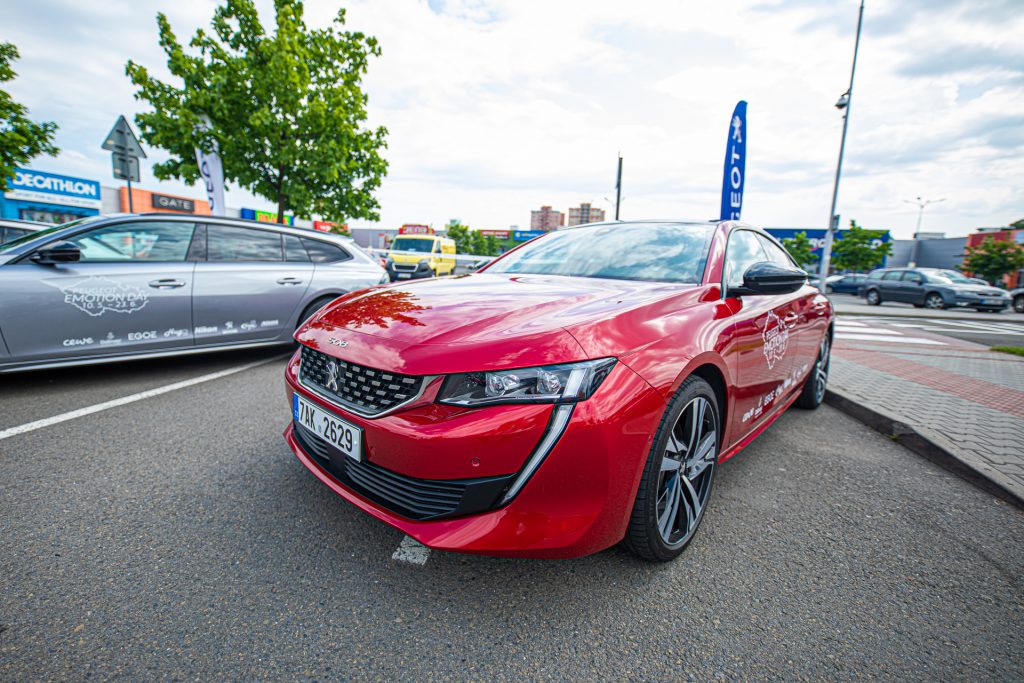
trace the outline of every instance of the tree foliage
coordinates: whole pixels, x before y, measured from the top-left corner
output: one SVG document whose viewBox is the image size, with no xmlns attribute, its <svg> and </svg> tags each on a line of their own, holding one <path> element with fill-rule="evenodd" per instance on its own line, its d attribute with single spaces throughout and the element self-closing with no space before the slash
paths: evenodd
<svg viewBox="0 0 1024 683">
<path fill-rule="evenodd" d="M 999 282 L 1005 275 L 1024 268 L 1024 247 L 1012 241 L 1004 240 L 996 240 L 992 237 L 986 237 L 980 246 L 967 248 L 965 257 L 962 263 L 962 268 L 973 275 L 984 279 L 989 282 Z"/>
<path fill-rule="evenodd" d="M 831 265 L 838 270 L 865 271 L 879 266 L 892 251 L 892 244 L 887 242 L 872 243 L 884 235 L 884 231 L 876 230 L 868 230 L 860 227 L 855 220 L 851 220 L 849 229 L 842 233 L 842 238 L 835 240 L 832 250 Z"/>
<path fill-rule="evenodd" d="M 813 248 L 811 241 L 807 236 L 806 232 L 798 232 L 791 238 L 784 238 L 782 241 L 783 245 L 796 262 L 805 269 L 817 262 L 812 252 Z"/>
<path fill-rule="evenodd" d="M 447 228 L 447 236 L 455 241 L 457 253 L 464 254 L 495 256 L 500 254 L 500 243 L 494 236 L 485 236 L 476 230 L 471 230 L 468 226 L 452 223 Z"/>
<path fill-rule="evenodd" d="M 23 105 L 15 101 L 4 89 L 0 87 L 0 192 L 6 191 L 8 181 L 13 175 L 17 166 L 24 164 L 33 158 L 43 154 L 53 156 L 60 151 L 52 142 L 58 126 L 53 122 L 45 122 L 37 123 L 28 118 L 28 109 Z M 10 43 L 0 43 L 0 83 L 11 81 L 17 76 L 11 64 L 20 57 L 16 46 Z"/>
<path fill-rule="evenodd" d="M 253 0 L 229 0 L 215 10 L 211 34 L 199 28 L 189 43 L 190 54 L 177 39 L 165 14 L 158 14 L 159 42 L 168 57 L 168 68 L 181 86 L 157 80 L 144 66 L 129 60 L 125 73 L 137 88 L 136 97 L 154 108 L 135 117 L 145 142 L 169 151 L 172 158 L 154 166 L 154 174 L 161 179 L 178 178 L 191 183 L 200 178 L 193 149 L 211 150 L 216 144 L 222 159 L 226 179 L 276 203 L 279 219 L 289 210 L 307 219 L 315 213 L 338 223 L 353 217 L 377 220 L 379 205 L 373 194 L 387 171 L 387 163 L 379 153 L 386 145 L 386 128 L 365 129 L 367 98 L 360 85 L 370 57 L 381 55 L 376 38 L 344 29 L 344 8 L 326 29 L 309 30 L 303 19 L 303 4 L 298 0 L 274 0 L 276 31 L 268 35 L 261 24 Z"/>
</svg>

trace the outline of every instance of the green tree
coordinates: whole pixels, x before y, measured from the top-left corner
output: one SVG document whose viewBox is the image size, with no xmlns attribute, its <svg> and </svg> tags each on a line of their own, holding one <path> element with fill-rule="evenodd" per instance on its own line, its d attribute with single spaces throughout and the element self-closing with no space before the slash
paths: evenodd
<svg viewBox="0 0 1024 683">
<path fill-rule="evenodd" d="M 478 230 L 472 230 L 469 235 L 468 242 L 468 252 L 475 255 L 485 255 L 486 249 L 486 243 L 485 239 Z"/>
<path fill-rule="evenodd" d="M 469 231 L 468 227 L 460 224 L 453 224 L 448 226 L 447 231 L 447 237 L 454 240 L 456 244 L 456 251 L 459 253 L 468 253 L 469 245 Z"/>
<path fill-rule="evenodd" d="M 371 56 L 381 55 L 375 37 L 344 30 L 345 12 L 342 8 L 327 29 L 310 30 L 305 24 L 300 0 L 274 0 L 276 31 L 269 35 L 261 25 L 253 0 L 229 0 L 214 11 L 211 34 L 199 28 L 189 44 L 195 53 L 189 54 L 175 36 L 166 15 L 158 13 L 159 43 L 167 55 L 169 71 L 182 86 L 157 80 L 144 66 L 129 60 L 125 71 L 137 90 L 135 97 L 148 103 L 154 110 L 135 116 L 144 141 L 170 152 L 170 159 L 154 165 L 154 175 L 160 179 L 177 178 L 190 183 L 199 180 L 194 148 L 219 149 L 226 179 L 276 203 L 279 221 L 288 210 L 306 219 L 315 213 L 338 223 L 354 216 L 377 221 L 379 204 L 373 196 L 388 168 L 379 151 L 386 147 L 386 128 L 365 129 L 367 97 L 360 86 Z"/>
<path fill-rule="evenodd" d="M 831 264 L 835 269 L 844 270 L 864 271 L 879 266 L 892 251 L 892 243 L 880 242 L 876 245 L 872 243 L 884 235 L 884 231 L 876 230 L 868 230 L 860 227 L 855 220 L 850 220 L 850 229 L 843 231 L 841 239 L 835 240 L 832 251 Z"/>
<path fill-rule="evenodd" d="M 1022 218 L 1009 224 L 1010 229 L 1024 229 L 1024 218 Z"/>
<path fill-rule="evenodd" d="M 990 282 L 998 282 L 1007 274 L 1024 268 L 1024 247 L 1012 241 L 1004 240 L 996 240 L 992 237 L 986 237 L 980 246 L 967 248 L 965 257 L 962 263 L 962 268 L 973 275 L 980 277 Z"/>
<path fill-rule="evenodd" d="M 335 224 L 330 227 L 330 233 L 336 234 L 347 237 L 351 237 L 351 233 L 347 225 L 343 224 Z"/>
<path fill-rule="evenodd" d="M 500 246 L 497 238 L 492 235 L 485 236 L 485 255 L 492 256 L 496 256 L 500 254 Z"/>
<path fill-rule="evenodd" d="M 52 122 L 36 123 L 28 118 L 28 109 L 23 105 L 15 101 L 4 89 L 0 87 L 0 192 L 6 191 L 9 179 L 13 176 L 16 167 L 42 154 L 54 156 L 60 151 L 52 142 L 58 126 Z M 0 83 L 11 81 L 17 76 L 11 64 L 20 57 L 17 49 L 12 43 L 0 43 Z"/>
<path fill-rule="evenodd" d="M 799 265 L 805 269 L 817 262 L 812 252 L 812 244 L 807 236 L 806 232 L 798 232 L 791 238 L 786 238 L 782 240 L 783 245 L 789 253 Z"/>
</svg>

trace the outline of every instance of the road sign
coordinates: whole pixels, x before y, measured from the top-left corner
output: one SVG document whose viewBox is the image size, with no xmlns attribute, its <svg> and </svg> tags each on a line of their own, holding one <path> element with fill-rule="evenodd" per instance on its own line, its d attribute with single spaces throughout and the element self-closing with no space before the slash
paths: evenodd
<svg viewBox="0 0 1024 683">
<path fill-rule="evenodd" d="M 122 114 L 104 140 L 102 148 L 112 152 L 118 152 L 130 157 L 141 158 L 147 158 L 141 146 L 130 125 Z"/>
<path fill-rule="evenodd" d="M 140 182 L 139 158 L 128 156 L 119 152 L 112 152 L 113 174 L 114 178 L 120 180 L 126 180 L 136 182 Z"/>
</svg>

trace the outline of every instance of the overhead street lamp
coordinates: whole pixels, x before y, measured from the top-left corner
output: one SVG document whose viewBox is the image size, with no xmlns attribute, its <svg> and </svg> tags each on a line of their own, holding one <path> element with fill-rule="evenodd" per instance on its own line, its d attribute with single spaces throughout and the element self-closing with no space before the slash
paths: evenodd
<svg viewBox="0 0 1024 683">
<path fill-rule="evenodd" d="M 843 112 L 843 125 L 841 142 L 835 177 L 831 207 L 822 254 L 819 273 L 822 281 L 828 276 L 835 233 L 838 229 L 838 218 L 836 211 L 839 185 L 849 119 L 849 114 L 852 98 L 857 57 L 858 54 L 864 8 L 864 0 L 861 1 L 859 10 L 854 52 L 849 85 L 848 89 L 839 98 L 835 105 L 836 108 Z"/>
<path fill-rule="evenodd" d="M 906 203 L 914 204 L 918 206 L 919 210 L 916 227 L 914 235 L 914 241 L 912 249 L 911 257 L 908 264 L 911 268 L 917 266 L 917 260 L 919 252 L 920 238 L 920 233 L 924 208 L 930 204 L 945 201 L 945 198 L 933 200 L 924 200 L 919 196 L 914 200 L 902 200 Z"/>
</svg>

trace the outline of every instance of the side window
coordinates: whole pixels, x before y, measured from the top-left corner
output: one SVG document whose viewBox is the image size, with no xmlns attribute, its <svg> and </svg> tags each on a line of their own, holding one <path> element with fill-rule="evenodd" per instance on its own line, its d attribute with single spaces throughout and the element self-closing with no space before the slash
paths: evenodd
<svg viewBox="0 0 1024 683">
<path fill-rule="evenodd" d="M 301 239 L 293 235 L 283 235 L 285 252 L 285 260 L 291 262 L 309 262 L 310 258 L 302 244 Z"/>
<path fill-rule="evenodd" d="M 279 233 L 263 230 L 220 225 L 207 225 L 207 260 L 211 262 L 283 262 L 282 238 Z"/>
<path fill-rule="evenodd" d="M 726 287 L 738 287 L 743 285 L 743 274 L 750 265 L 768 260 L 755 233 L 747 230 L 736 230 L 731 233 L 727 246 L 726 281 Z"/>
<path fill-rule="evenodd" d="M 884 275 L 884 271 L 880 270 L 874 270 L 869 273 L 867 277 L 869 279 L 880 279 Z"/>
<path fill-rule="evenodd" d="M 893 281 L 900 280 L 903 271 L 897 271 L 889 271 L 884 274 L 881 279 L 888 281 Z"/>
<path fill-rule="evenodd" d="M 74 236 L 67 240 L 80 248 L 82 262 L 110 262 L 145 261 L 174 262 L 185 261 L 195 227 L 192 223 L 152 221 L 154 222 L 122 223 L 100 227 Z"/>
<path fill-rule="evenodd" d="M 797 267 L 795 263 L 790 257 L 787 252 L 770 240 L 761 235 L 756 235 L 760 242 L 769 261 L 782 267 L 791 268 Z"/>
<path fill-rule="evenodd" d="M 905 281 L 916 284 L 923 284 L 924 280 L 921 274 L 916 272 L 910 271 L 906 271 L 903 275 L 903 281 Z"/>
<path fill-rule="evenodd" d="M 338 245 L 315 239 L 303 237 L 301 241 L 308 253 L 310 259 L 314 262 L 339 262 L 348 260 L 353 257 Z"/>
</svg>

